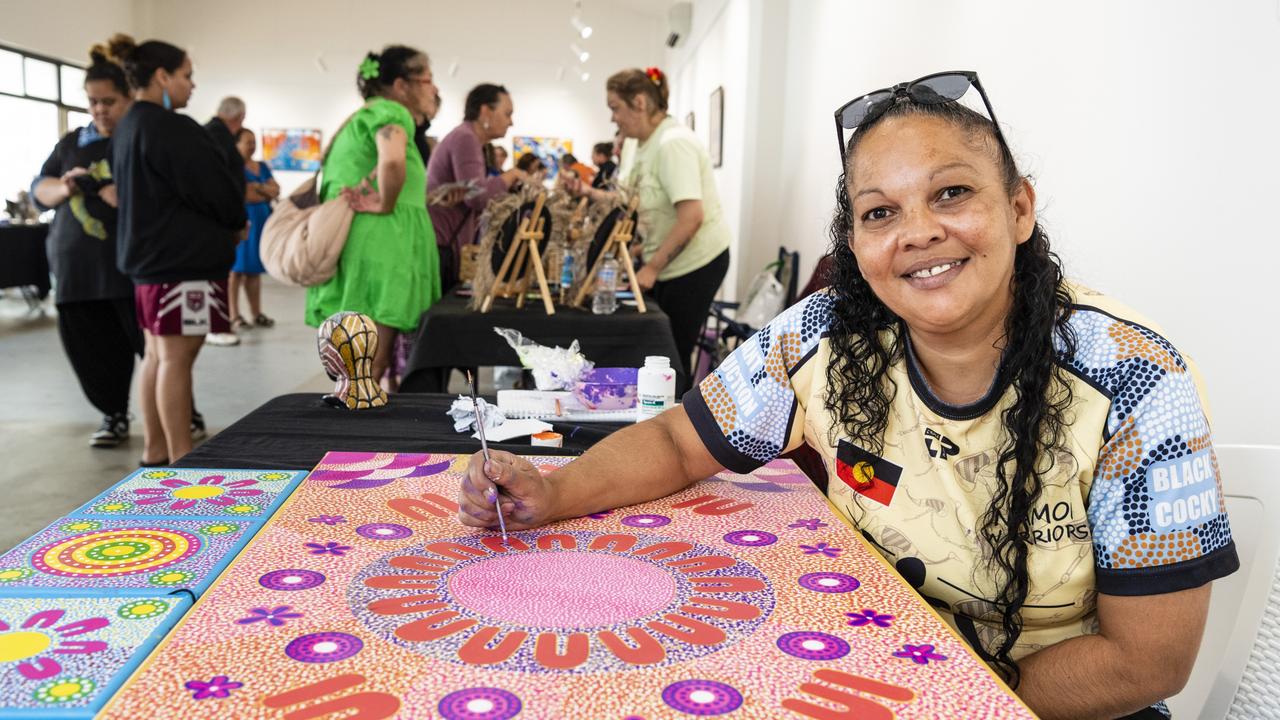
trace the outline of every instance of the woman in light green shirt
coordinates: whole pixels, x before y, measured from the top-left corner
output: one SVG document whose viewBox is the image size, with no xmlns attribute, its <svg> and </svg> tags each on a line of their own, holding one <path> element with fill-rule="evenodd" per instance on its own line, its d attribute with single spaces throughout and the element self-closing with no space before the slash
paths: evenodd
<svg viewBox="0 0 1280 720">
<path fill-rule="evenodd" d="M 623 70 L 607 79 L 607 104 L 622 135 L 640 141 L 630 174 L 623 182 L 634 186 L 639 196 L 639 226 L 643 241 L 641 253 L 645 263 L 636 276 L 641 289 L 651 292 L 659 305 L 669 317 L 679 357 L 672 364 L 685 372 L 681 392 L 687 388 L 690 358 L 697 335 L 728 269 L 730 236 L 721 208 L 708 154 L 691 130 L 677 122 L 667 114 L 669 90 L 666 76 L 657 68 Z M 569 189 L 596 200 L 607 198 L 608 192 L 572 182 Z"/>
</svg>

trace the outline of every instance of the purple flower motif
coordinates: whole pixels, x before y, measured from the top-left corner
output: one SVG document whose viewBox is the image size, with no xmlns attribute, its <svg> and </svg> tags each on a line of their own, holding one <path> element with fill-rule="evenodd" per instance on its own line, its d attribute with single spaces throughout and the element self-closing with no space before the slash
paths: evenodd
<svg viewBox="0 0 1280 720">
<path fill-rule="evenodd" d="M 820 554 L 827 557 L 838 557 L 843 550 L 841 548 L 829 546 L 827 542 L 820 542 L 813 545 L 799 545 L 805 555 L 811 555 Z"/>
<path fill-rule="evenodd" d="M 597 519 L 595 520 L 603 519 L 613 514 L 614 510 L 606 510 L 601 512 L 591 513 L 586 516 L 591 519 Z"/>
<path fill-rule="evenodd" d="M 804 528 L 812 531 L 816 531 L 820 528 L 829 526 L 828 524 L 816 518 L 811 519 L 798 519 L 787 527 L 794 528 Z"/>
<path fill-rule="evenodd" d="M 923 644 L 919 645 L 903 644 L 903 650 L 893 653 L 893 656 L 912 660 L 915 664 L 926 665 L 930 660 L 937 661 L 947 660 L 946 656 L 934 652 L 935 646 L 931 644 Z"/>
<path fill-rule="evenodd" d="M 889 627 L 896 616 L 885 614 L 880 614 L 873 610 L 865 609 L 859 612 L 847 613 L 845 615 L 850 618 L 847 625 L 858 627 L 873 624 L 879 627 L 885 628 Z"/>
<path fill-rule="evenodd" d="M 214 676 L 209 682 L 192 680 L 185 683 L 186 688 L 193 691 L 193 699 L 200 700 L 211 698 L 226 698 L 230 696 L 230 691 L 242 687 L 242 683 L 229 681 L 228 676 Z"/>
<path fill-rule="evenodd" d="M 310 548 L 309 553 L 315 555 L 324 555 L 329 554 L 337 556 L 342 556 L 347 551 L 353 548 L 350 546 L 342 545 L 336 542 L 328 542 L 323 544 L 317 543 L 305 543 L 306 548 Z"/>
<path fill-rule="evenodd" d="M 346 522 L 345 517 L 338 515 L 319 515 L 319 516 L 307 519 L 309 522 L 326 524 L 330 526 Z"/>
<path fill-rule="evenodd" d="M 280 626 L 285 624 L 285 620 L 302 617 L 303 613 L 290 612 L 292 606 L 280 606 L 269 609 L 262 607 L 250 609 L 250 616 L 237 620 L 238 624 L 249 624 L 266 620 L 271 626 Z"/>
</svg>

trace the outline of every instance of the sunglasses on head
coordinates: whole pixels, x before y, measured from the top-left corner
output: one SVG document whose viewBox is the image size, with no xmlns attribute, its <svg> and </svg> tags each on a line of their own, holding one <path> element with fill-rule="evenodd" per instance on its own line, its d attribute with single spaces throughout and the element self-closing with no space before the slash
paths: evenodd
<svg viewBox="0 0 1280 720">
<path fill-rule="evenodd" d="M 978 91 L 1000 143 L 1007 147 L 990 103 L 976 73 L 971 71 L 948 71 L 928 75 L 909 82 L 901 83 L 860 96 L 843 105 L 835 111 L 835 117 L 842 168 L 846 161 L 845 130 L 851 131 L 876 119 L 902 97 L 914 103 L 925 105 L 957 101 L 972 87 Z"/>
</svg>

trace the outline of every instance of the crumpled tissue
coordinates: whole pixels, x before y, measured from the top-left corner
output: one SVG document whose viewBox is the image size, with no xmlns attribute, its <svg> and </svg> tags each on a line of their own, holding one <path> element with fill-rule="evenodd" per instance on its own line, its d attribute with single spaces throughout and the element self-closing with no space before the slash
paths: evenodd
<svg viewBox="0 0 1280 720">
<path fill-rule="evenodd" d="M 460 395 L 453 402 L 447 413 L 454 421 L 455 432 L 465 432 L 477 429 L 474 405 L 470 397 Z M 496 406 L 489 403 L 482 398 L 477 398 L 476 402 L 481 406 L 485 422 L 486 435 L 508 421 L 503 412 Z"/>
</svg>

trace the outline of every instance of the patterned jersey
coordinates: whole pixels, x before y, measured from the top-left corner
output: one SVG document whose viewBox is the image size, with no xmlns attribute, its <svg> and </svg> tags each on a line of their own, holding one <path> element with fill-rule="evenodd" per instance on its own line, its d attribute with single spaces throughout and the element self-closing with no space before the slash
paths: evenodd
<svg viewBox="0 0 1280 720">
<path fill-rule="evenodd" d="M 1022 611 L 1024 629 L 1013 652 L 1015 659 L 1072 637 L 1097 632 L 1096 594 L 1147 595 L 1192 588 L 1235 571 L 1238 565 L 1195 369 L 1154 327 L 1111 299 L 1073 284 L 1072 326 L 1078 344 L 1073 358 L 1058 357 L 1071 378 L 1072 403 L 1065 447 L 1058 451 L 1031 516 L 1030 591 Z M 934 396 L 907 346 L 904 357 L 889 368 L 895 389 L 879 455 L 847 439 L 825 407 L 832 298 L 821 292 L 790 308 L 743 345 L 684 399 L 685 407 L 706 447 L 725 467 L 745 473 L 804 443 L 817 450 L 827 468 L 829 499 L 933 606 L 980 652 L 991 650 L 1001 637 L 999 608 L 993 603 L 1003 578 L 984 554 L 978 530 L 996 482 L 996 463 L 1004 438 L 1000 415 L 1013 401 L 1013 388 L 998 381 L 985 399 L 966 406 L 951 406 Z"/>
</svg>

